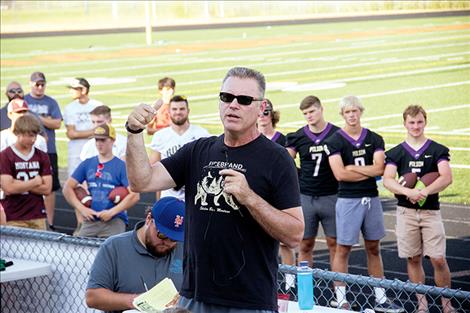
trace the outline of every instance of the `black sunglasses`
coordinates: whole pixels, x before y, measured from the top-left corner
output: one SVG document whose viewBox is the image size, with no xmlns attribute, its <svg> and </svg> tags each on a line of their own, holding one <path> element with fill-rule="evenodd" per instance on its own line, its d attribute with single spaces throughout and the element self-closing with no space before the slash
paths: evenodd
<svg viewBox="0 0 470 313">
<path fill-rule="evenodd" d="M 44 87 L 45 85 L 45 83 L 35 83 L 35 86 L 38 87 Z"/>
<path fill-rule="evenodd" d="M 263 111 L 263 115 L 266 116 L 268 116 L 271 112 L 273 110 L 267 109 Z"/>
<path fill-rule="evenodd" d="M 240 95 L 236 96 L 230 93 L 224 92 L 219 92 L 219 97 L 222 102 L 230 103 L 236 98 L 238 103 L 241 105 L 249 105 L 254 101 L 261 101 L 264 99 L 262 98 L 256 99 L 256 98 L 249 96 L 244 95 Z"/>
<path fill-rule="evenodd" d="M 23 90 L 20 88 L 13 88 L 11 89 L 10 89 L 6 92 L 10 93 L 21 94 L 23 93 Z"/>
</svg>

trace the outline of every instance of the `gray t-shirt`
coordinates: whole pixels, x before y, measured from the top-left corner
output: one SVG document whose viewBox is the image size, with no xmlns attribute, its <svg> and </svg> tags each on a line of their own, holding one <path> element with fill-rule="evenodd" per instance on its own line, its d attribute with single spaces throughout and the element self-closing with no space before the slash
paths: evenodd
<svg viewBox="0 0 470 313">
<path fill-rule="evenodd" d="M 149 253 L 139 241 L 137 237 L 137 230 L 144 225 L 143 221 L 138 223 L 133 231 L 127 232 L 108 238 L 101 246 L 90 271 L 89 282 L 88 280 L 87 289 L 104 288 L 120 293 L 135 293 L 139 294 L 145 292 L 145 288 L 143 284 L 142 279 L 144 280 L 149 290 L 166 277 L 169 277 L 179 291 L 182 283 L 183 243 L 178 243 L 174 251 L 165 257 L 155 257 Z"/>
</svg>

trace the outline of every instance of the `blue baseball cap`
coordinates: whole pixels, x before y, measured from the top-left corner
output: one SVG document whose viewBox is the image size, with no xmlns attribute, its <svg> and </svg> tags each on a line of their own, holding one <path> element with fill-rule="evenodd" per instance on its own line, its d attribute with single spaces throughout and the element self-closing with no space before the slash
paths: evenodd
<svg viewBox="0 0 470 313">
<path fill-rule="evenodd" d="M 184 226 L 185 204 L 184 202 L 174 197 L 164 197 L 157 201 L 152 208 L 152 215 L 157 228 L 162 233 L 171 239 L 175 241 L 184 241 Z"/>
</svg>

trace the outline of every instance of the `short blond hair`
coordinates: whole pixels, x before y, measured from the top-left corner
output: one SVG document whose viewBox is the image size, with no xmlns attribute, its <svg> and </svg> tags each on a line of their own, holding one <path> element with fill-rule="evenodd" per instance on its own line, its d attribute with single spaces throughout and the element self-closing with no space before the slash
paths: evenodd
<svg viewBox="0 0 470 313">
<path fill-rule="evenodd" d="M 364 112 L 365 109 L 359 97 L 350 95 L 351 96 L 346 96 L 341 99 L 339 103 L 340 109 L 340 114 L 342 115 L 345 107 L 352 106 L 357 108 L 362 112 Z"/>
</svg>

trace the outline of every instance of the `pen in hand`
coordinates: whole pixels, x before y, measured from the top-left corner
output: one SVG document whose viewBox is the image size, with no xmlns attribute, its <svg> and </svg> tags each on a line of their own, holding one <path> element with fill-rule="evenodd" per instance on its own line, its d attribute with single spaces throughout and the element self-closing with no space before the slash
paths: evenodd
<svg viewBox="0 0 470 313">
<path fill-rule="evenodd" d="M 146 291 L 148 291 L 148 289 L 144 279 L 142 276 L 140 276 L 141 280 Z"/>
</svg>

